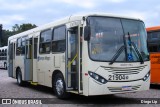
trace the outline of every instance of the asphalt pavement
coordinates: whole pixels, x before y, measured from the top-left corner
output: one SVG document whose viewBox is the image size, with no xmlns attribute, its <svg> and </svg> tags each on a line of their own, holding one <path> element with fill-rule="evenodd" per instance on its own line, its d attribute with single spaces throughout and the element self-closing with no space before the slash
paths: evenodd
<svg viewBox="0 0 160 107">
<path fill-rule="evenodd" d="M 34 104 L 28 105 L 19 105 L 21 104 L 15 105 L 0 105 L 0 107 L 22 107 L 20 106 L 27 107 L 54 107 L 88 107 L 86 106 L 93 107 L 100 107 L 104 106 L 111 107 L 138 107 L 136 106 L 145 107 L 160 107 L 160 104 L 153 104 L 157 102 L 156 101 L 160 103 L 160 85 L 151 85 L 151 86 L 150 90 L 146 91 L 139 92 L 133 93 L 118 94 L 114 95 L 96 96 L 87 97 L 79 95 L 71 94 L 70 98 L 63 100 L 57 98 L 51 88 L 43 86 L 34 86 L 29 84 L 23 87 L 18 86 L 15 79 L 8 77 L 8 75 L 7 70 L 0 69 L 0 98 L 9 99 L 20 98 L 24 98 L 21 100 L 30 99 L 28 100 L 35 99 L 42 99 L 44 103 L 45 101 L 49 104 L 37 105 L 32 105 Z M 144 104 L 139 104 L 142 103 Z"/>
</svg>

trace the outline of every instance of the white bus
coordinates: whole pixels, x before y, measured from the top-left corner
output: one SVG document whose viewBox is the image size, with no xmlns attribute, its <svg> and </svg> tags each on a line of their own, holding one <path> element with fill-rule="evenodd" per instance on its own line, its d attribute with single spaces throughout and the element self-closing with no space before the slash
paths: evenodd
<svg viewBox="0 0 160 107">
<path fill-rule="evenodd" d="M 3 46 L 5 47 L 0 47 L 0 68 L 8 69 L 7 68 L 7 52 L 8 46 Z"/>
<path fill-rule="evenodd" d="M 16 78 L 19 85 L 23 85 L 27 81 L 36 84 L 52 87 L 56 94 L 58 98 L 65 98 L 69 92 L 74 93 L 80 94 L 85 96 L 102 95 L 119 93 L 134 92 L 139 91 L 148 90 L 150 85 L 150 65 L 149 54 L 147 48 L 146 37 L 146 33 L 145 26 L 143 21 L 138 19 L 118 16 L 106 14 L 86 14 L 82 15 L 74 15 L 65 18 L 25 32 L 9 37 L 8 41 L 9 47 L 8 58 L 9 68 L 8 72 L 10 77 Z"/>
</svg>

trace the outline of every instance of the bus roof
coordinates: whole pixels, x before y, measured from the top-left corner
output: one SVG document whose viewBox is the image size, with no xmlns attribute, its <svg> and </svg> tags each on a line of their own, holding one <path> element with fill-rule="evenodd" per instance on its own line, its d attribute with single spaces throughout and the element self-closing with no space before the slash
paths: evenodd
<svg viewBox="0 0 160 107">
<path fill-rule="evenodd" d="M 146 28 L 147 32 L 160 30 L 160 26 L 153 26 L 155 27 L 150 27 Z"/>
<path fill-rule="evenodd" d="M 57 26 L 65 24 L 73 21 L 82 20 L 83 17 L 85 17 L 85 18 L 89 16 L 104 16 L 108 17 L 121 18 L 136 20 L 138 20 L 143 21 L 137 18 L 135 18 L 123 16 L 116 15 L 104 13 L 86 13 L 88 14 L 83 14 L 71 15 L 62 19 L 57 20 L 53 22 L 49 23 L 39 27 L 37 27 L 33 29 L 17 34 L 12 36 L 7 39 L 10 40 L 18 38 L 22 36 L 25 36 L 31 34 L 35 32 L 40 32 L 38 31 L 44 30 Z"/>
</svg>

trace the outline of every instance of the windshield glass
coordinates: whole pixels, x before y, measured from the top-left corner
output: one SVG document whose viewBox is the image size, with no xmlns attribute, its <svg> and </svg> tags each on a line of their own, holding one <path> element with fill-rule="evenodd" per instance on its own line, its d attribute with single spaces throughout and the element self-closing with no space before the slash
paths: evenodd
<svg viewBox="0 0 160 107">
<path fill-rule="evenodd" d="M 146 43 L 146 33 L 145 31 L 143 22 L 139 21 L 123 19 L 118 18 L 100 17 L 90 17 L 88 18 L 91 30 L 91 37 L 89 43 L 89 53 L 90 57 L 92 60 L 101 61 L 110 61 L 119 49 L 121 47 L 125 45 L 126 46 L 127 46 L 126 50 L 123 51 L 116 60 L 117 61 L 125 62 L 126 61 L 140 61 L 140 60 L 137 54 L 132 47 L 129 47 L 128 42 L 128 32 L 130 35 L 130 37 L 133 43 L 134 41 L 138 49 L 142 55 L 144 60 L 148 60 L 149 56 Z"/>
<path fill-rule="evenodd" d="M 136 47 L 140 53 L 144 61 L 148 60 L 149 58 L 149 54 L 147 48 L 147 34 L 145 30 L 144 24 L 143 22 L 134 20 L 122 19 L 122 25 L 124 29 L 126 45 L 127 45 L 127 55 L 128 61 L 140 61 L 140 59 L 135 51 L 136 50 L 132 48 L 134 47 L 129 46 L 129 41 L 133 42 L 136 46 Z"/>
</svg>

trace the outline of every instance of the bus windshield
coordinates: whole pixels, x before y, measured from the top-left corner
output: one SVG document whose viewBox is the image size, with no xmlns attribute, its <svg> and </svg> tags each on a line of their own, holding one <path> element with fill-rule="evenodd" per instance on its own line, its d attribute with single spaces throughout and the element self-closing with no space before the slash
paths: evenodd
<svg viewBox="0 0 160 107">
<path fill-rule="evenodd" d="M 110 62 L 118 50 L 123 46 L 125 46 L 126 47 L 116 60 L 118 62 L 128 62 L 126 61 L 133 62 L 138 62 L 142 60 L 139 57 L 139 56 L 133 47 L 133 46 L 130 45 L 130 42 L 133 42 L 135 45 L 136 49 L 138 49 L 138 51 L 143 59 L 143 61 L 148 61 L 149 59 L 149 54 L 147 48 L 147 41 L 146 43 L 147 38 L 147 34 L 145 30 L 144 24 L 142 21 L 126 19 L 117 18 L 101 17 L 89 17 L 88 19 L 89 25 L 91 29 L 91 37 L 89 43 L 89 53 L 90 57 L 92 60 L 101 61 L 105 61 Z"/>
</svg>

